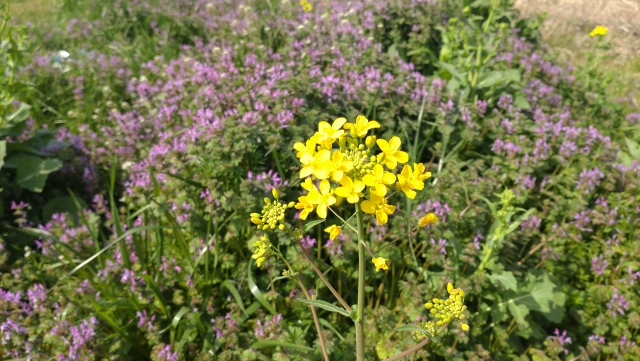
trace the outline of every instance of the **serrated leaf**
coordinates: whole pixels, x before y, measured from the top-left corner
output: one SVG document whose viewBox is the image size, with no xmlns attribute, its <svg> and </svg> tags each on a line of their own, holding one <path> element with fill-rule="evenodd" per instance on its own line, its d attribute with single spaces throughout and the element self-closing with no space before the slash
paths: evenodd
<svg viewBox="0 0 640 361">
<path fill-rule="evenodd" d="M 301 351 L 305 351 L 309 352 L 314 351 L 314 349 L 306 346 L 287 342 L 276 340 L 266 340 L 262 341 L 259 341 L 252 344 L 251 347 L 257 349 L 269 347 L 279 347 L 292 349 Z"/>
<path fill-rule="evenodd" d="M 339 313 L 347 317 L 350 317 L 350 315 L 348 311 L 347 311 L 343 308 L 329 303 L 325 301 L 317 300 L 312 300 L 296 298 L 296 300 L 304 303 L 312 305 L 319 308 L 327 310 L 327 311 Z"/>
<path fill-rule="evenodd" d="M 495 274 L 488 276 L 488 277 L 494 281 L 497 281 L 501 283 L 507 290 L 511 290 L 515 292 L 517 291 L 517 281 L 512 272 L 506 271 L 499 274 Z"/>
<path fill-rule="evenodd" d="M 302 227 L 303 233 L 305 233 L 317 225 L 322 223 L 326 221 L 323 219 L 319 220 L 311 221 L 307 223 Z"/>
</svg>

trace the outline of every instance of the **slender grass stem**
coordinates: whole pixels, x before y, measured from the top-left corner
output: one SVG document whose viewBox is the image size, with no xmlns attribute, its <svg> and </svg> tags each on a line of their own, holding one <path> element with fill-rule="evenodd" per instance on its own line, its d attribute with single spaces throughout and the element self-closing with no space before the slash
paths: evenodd
<svg viewBox="0 0 640 361">
<path fill-rule="evenodd" d="M 363 241 L 364 236 L 363 227 L 363 218 L 362 211 L 360 208 L 360 202 L 356 205 L 358 236 L 358 252 L 359 256 L 358 279 L 357 313 L 356 330 L 356 355 L 358 361 L 365 361 L 364 356 L 365 343 L 364 324 L 365 316 L 364 312 L 365 300 L 365 266 L 366 258 L 365 247 Z"/>
</svg>

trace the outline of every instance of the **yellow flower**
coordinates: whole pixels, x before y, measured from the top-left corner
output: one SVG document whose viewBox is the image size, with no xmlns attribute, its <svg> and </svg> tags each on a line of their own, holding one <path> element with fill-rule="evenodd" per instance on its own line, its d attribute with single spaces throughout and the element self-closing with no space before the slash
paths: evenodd
<svg viewBox="0 0 640 361">
<path fill-rule="evenodd" d="M 321 121 L 318 126 L 319 131 L 314 134 L 317 136 L 317 142 L 321 145 L 327 149 L 331 149 L 333 143 L 338 139 L 344 134 L 344 130 L 341 129 L 346 122 L 346 118 L 341 117 L 334 120 L 333 124 L 330 124 L 324 121 Z"/>
<path fill-rule="evenodd" d="M 374 264 L 376 268 L 375 270 L 376 272 L 380 270 L 381 269 L 388 270 L 388 266 L 386 263 L 386 259 L 381 257 L 377 257 L 379 258 L 373 258 L 372 261 Z"/>
<path fill-rule="evenodd" d="M 469 331 L 469 327 L 468 324 L 461 324 L 461 327 L 463 331 Z"/>
<path fill-rule="evenodd" d="M 428 213 L 419 220 L 418 227 L 424 227 L 431 224 L 438 222 L 438 220 L 437 216 L 433 213 Z"/>
<path fill-rule="evenodd" d="M 598 25 L 591 31 L 590 36 L 593 37 L 597 35 L 603 36 L 607 34 L 608 29 L 609 28 Z"/>
<path fill-rule="evenodd" d="M 312 5 L 306 0 L 301 0 L 300 3 L 304 12 L 310 12 L 312 9 Z"/>
<path fill-rule="evenodd" d="M 381 164 L 376 164 L 373 169 L 373 173 L 365 175 L 362 179 L 365 185 L 371 187 L 371 191 L 377 195 L 383 197 L 387 194 L 387 185 L 391 185 L 396 181 L 396 176 L 389 172 L 385 172 Z"/>
<path fill-rule="evenodd" d="M 400 190 L 404 192 L 409 199 L 414 199 L 416 195 L 414 189 L 421 190 L 424 188 L 424 184 L 423 179 L 430 177 L 431 173 L 422 174 L 424 171 L 424 165 L 420 164 L 414 164 L 415 171 L 412 171 L 410 165 L 404 165 L 402 172 L 398 176 L 398 181 L 395 186 Z"/>
<path fill-rule="evenodd" d="M 317 204 L 316 211 L 317 215 L 321 218 L 325 219 L 327 216 L 327 211 L 328 207 L 336 203 L 336 198 L 332 194 L 329 181 L 325 179 L 321 181 L 320 186 L 320 191 L 314 191 L 310 192 L 307 198 L 310 202 Z"/>
<path fill-rule="evenodd" d="M 317 189 L 311 178 L 306 178 L 304 182 L 301 185 L 301 187 L 309 192 L 316 191 L 317 191 Z"/>
<path fill-rule="evenodd" d="M 323 149 L 318 152 L 312 156 L 307 153 L 303 155 L 300 161 L 303 167 L 300 172 L 300 178 L 304 178 L 310 175 L 314 175 L 317 179 L 324 179 L 328 178 L 331 174 L 333 168 L 333 164 L 331 161 L 331 154 L 329 150 Z"/>
<path fill-rule="evenodd" d="M 353 204 L 358 202 L 360 197 L 363 197 L 362 191 L 365 187 L 365 184 L 361 181 L 357 180 L 354 182 L 347 176 L 343 176 L 340 182 L 341 186 L 336 189 L 335 192 L 336 195 L 346 198 L 348 202 Z"/>
<path fill-rule="evenodd" d="M 348 123 L 344 125 L 344 129 L 349 129 L 352 137 L 356 137 L 363 138 L 366 136 L 368 131 L 375 128 L 380 128 L 380 124 L 374 120 L 370 121 L 364 116 L 358 115 L 356 119 L 355 123 Z"/>
<path fill-rule="evenodd" d="M 381 149 L 382 153 L 378 154 L 377 159 L 378 163 L 382 163 L 386 165 L 389 169 L 394 169 L 397 165 L 397 163 L 406 163 L 409 159 L 408 155 L 405 151 L 400 151 L 401 141 L 397 136 L 393 136 L 388 143 L 385 139 L 378 139 L 376 142 Z"/>
<path fill-rule="evenodd" d="M 388 205 L 385 198 L 372 193 L 369 197 L 372 199 L 363 201 L 361 205 L 361 208 L 365 213 L 375 215 L 376 219 L 378 225 L 385 225 L 388 221 L 388 216 L 394 213 L 396 206 Z"/>
<path fill-rule="evenodd" d="M 314 136 L 307 140 L 304 144 L 300 142 L 296 142 L 293 147 L 297 151 L 296 156 L 296 157 L 300 159 L 306 154 L 310 156 L 314 156 L 317 143 L 317 137 Z"/>
<path fill-rule="evenodd" d="M 325 232 L 329 233 L 329 236 L 331 240 L 333 240 L 341 234 L 341 227 L 336 225 L 333 225 L 325 229 Z"/>
<path fill-rule="evenodd" d="M 301 211 L 300 215 L 300 219 L 305 220 L 311 212 L 315 209 L 316 206 L 317 205 L 305 196 L 302 196 L 298 198 L 298 203 L 294 205 L 296 209 L 300 209 Z"/>
<path fill-rule="evenodd" d="M 333 166 L 334 166 L 332 174 L 332 179 L 336 182 L 340 182 L 345 173 L 353 169 L 353 162 L 346 159 L 342 153 L 338 150 L 333 152 L 332 158 Z"/>
</svg>

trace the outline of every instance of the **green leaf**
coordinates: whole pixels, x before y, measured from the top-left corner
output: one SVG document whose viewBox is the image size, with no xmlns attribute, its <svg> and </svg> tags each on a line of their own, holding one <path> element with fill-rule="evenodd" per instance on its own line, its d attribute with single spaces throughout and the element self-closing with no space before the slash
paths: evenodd
<svg viewBox="0 0 640 361">
<path fill-rule="evenodd" d="M 307 232 L 311 229 L 317 225 L 322 223 L 326 221 L 323 219 L 320 220 L 317 220 L 309 222 L 304 225 L 302 229 L 304 234 L 305 233 Z"/>
<path fill-rule="evenodd" d="M 442 61 L 437 64 L 441 69 L 441 73 L 443 73 L 443 78 L 448 80 L 453 77 L 457 79 L 461 83 L 459 84 L 465 85 L 467 82 L 467 80 L 464 73 L 453 65 Z"/>
<path fill-rule="evenodd" d="M 173 318 L 172 321 L 171 325 L 174 329 L 177 328 L 178 324 L 184 315 L 190 311 L 190 308 L 183 306 Z"/>
<path fill-rule="evenodd" d="M 502 235 L 503 236 L 505 236 L 511 233 L 517 229 L 523 221 L 529 217 L 529 216 L 537 209 L 533 208 L 528 210 L 528 211 L 516 218 L 516 220 L 512 222 Z"/>
<path fill-rule="evenodd" d="M 234 285 L 231 280 L 226 280 L 221 283 L 221 287 L 226 287 L 230 291 L 236 302 L 239 306 L 245 315 L 248 317 L 247 313 L 244 307 L 242 299 L 239 294 L 239 293 Z"/>
<path fill-rule="evenodd" d="M 494 85 L 499 82 L 505 81 L 505 74 L 501 71 L 493 71 L 481 75 L 475 87 L 482 89 L 483 88 L 488 88 Z"/>
<path fill-rule="evenodd" d="M 314 351 L 314 349 L 306 346 L 287 342 L 275 340 L 265 340 L 263 341 L 259 341 L 252 344 L 251 348 L 259 349 L 269 347 L 279 347 L 292 349 L 296 350 L 309 352 Z"/>
<path fill-rule="evenodd" d="M 332 331 L 341 341 L 343 341 L 345 340 L 343 336 L 326 320 L 322 318 L 319 318 L 319 323 L 321 324 Z"/>
<path fill-rule="evenodd" d="M 169 315 L 167 308 L 167 302 L 159 288 L 153 279 L 149 274 L 144 274 L 140 276 L 145 282 L 145 284 L 151 288 L 153 292 L 161 307 L 163 313 L 168 319 Z"/>
<path fill-rule="evenodd" d="M 341 314 L 347 317 L 351 317 L 351 315 L 343 308 L 329 303 L 325 301 L 318 300 L 314 300 L 302 299 L 296 298 L 298 301 L 315 306 L 319 308 L 321 308 L 331 312 L 336 312 Z"/>
<path fill-rule="evenodd" d="M 19 109 L 1 119 L 0 126 L 0 136 L 19 136 L 23 131 L 26 126 L 26 122 L 23 122 L 28 118 L 31 106 L 25 103 L 21 103 Z"/>
<path fill-rule="evenodd" d="M 6 141 L 0 141 L 0 170 L 4 164 L 4 159 L 6 156 Z"/>
<path fill-rule="evenodd" d="M 493 280 L 493 281 L 497 281 L 501 283 L 507 290 L 511 290 L 515 292 L 517 291 L 517 281 L 514 276 L 512 272 L 506 271 L 499 274 L 490 275 L 489 278 Z"/>
<path fill-rule="evenodd" d="M 518 324 L 524 326 L 528 326 L 528 322 L 525 319 L 526 317 L 529 313 L 529 309 L 526 305 L 522 304 L 513 303 L 509 303 L 508 308 L 511 314 L 515 319 Z"/>
<path fill-rule="evenodd" d="M 52 158 L 46 159 L 36 156 L 28 154 L 21 154 L 13 158 L 17 163 L 17 172 L 16 181 L 21 187 L 35 192 L 41 192 L 45 185 L 48 174 L 61 168 L 63 164 L 60 160 Z"/>
<path fill-rule="evenodd" d="M 514 106 L 518 107 L 524 110 L 527 110 L 531 108 L 531 106 L 524 96 L 524 94 L 517 94 L 515 97 L 513 102 Z"/>
<path fill-rule="evenodd" d="M 42 213 L 43 221 L 47 221 L 51 219 L 52 215 L 56 213 L 68 213 L 77 214 L 79 210 L 78 209 L 73 198 L 69 196 L 62 197 L 58 197 L 50 200 L 43 208 Z M 82 208 L 86 208 L 87 206 L 85 202 L 80 198 L 76 198 Z"/>
<path fill-rule="evenodd" d="M 640 161 L 640 147 L 637 143 L 630 139 L 625 137 L 626 144 L 630 154 L 632 156 L 637 160 Z"/>
<path fill-rule="evenodd" d="M 260 304 L 264 307 L 273 315 L 277 315 L 278 313 L 272 306 L 265 298 L 253 280 L 252 275 L 251 268 L 252 262 L 249 262 L 247 269 L 247 279 L 250 292 L 251 292 Z"/>
</svg>

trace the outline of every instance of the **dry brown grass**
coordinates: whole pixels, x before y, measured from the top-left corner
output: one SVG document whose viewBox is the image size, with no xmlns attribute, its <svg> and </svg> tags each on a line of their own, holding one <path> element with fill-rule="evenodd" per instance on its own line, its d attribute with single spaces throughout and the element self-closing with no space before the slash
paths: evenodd
<svg viewBox="0 0 640 361">
<path fill-rule="evenodd" d="M 612 46 L 607 55 L 608 65 L 602 65 L 620 75 L 625 88 L 620 93 L 632 92 L 636 100 L 640 100 L 640 0 L 516 0 L 515 4 L 524 16 L 546 12 L 547 16 L 542 29 L 543 38 L 557 53 L 560 60 L 567 60 L 574 64 L 579 64 L 585 61 L 582 51 L 591 47 L 593 40 L 588 34 L 597 24 L 610 28 L 606 38 L 611 42 Z"/>
<path fill-rule="evenodd" d="M 16 18 L 21 22 L 31 22 L 35 24 L 39 22 L 47 21 L 51 15 L 55 12 L 57 5 L 55 0 L 9 0 L 9 11 L 10 15 Z"/>
</svg>

